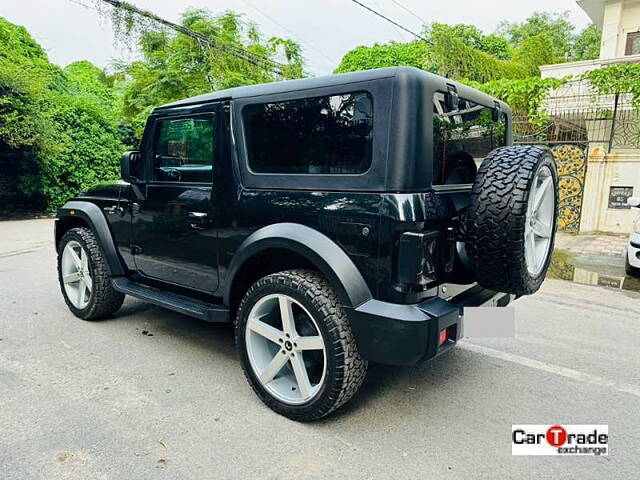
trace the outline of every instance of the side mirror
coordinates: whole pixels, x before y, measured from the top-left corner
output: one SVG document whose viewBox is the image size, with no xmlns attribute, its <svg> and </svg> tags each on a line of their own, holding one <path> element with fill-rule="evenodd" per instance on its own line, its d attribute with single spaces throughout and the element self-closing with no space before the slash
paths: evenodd
<svg viewBox="0 0 640 480">
<path fill-rule="evenodd" d="M 640 207 L 640 197 L 629 197 L 627 200 L 627 204 L 632 207 Z"/>
<path fill-rule="evenodd" d="M 120 166 L 121 174 L 121 178 L 125 181 L 134 184 L 139 182 L 140 155 L 140 151 L 127 151 L 122 155 L 121 160 Z"/>
</svg>

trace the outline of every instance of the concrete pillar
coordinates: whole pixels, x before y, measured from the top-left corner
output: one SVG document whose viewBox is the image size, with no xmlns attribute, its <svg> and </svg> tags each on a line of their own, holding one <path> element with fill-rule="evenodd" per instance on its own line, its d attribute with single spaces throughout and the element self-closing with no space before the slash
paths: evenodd
<svg viewBox="0 0 640 480">
<path fill-rule="evenodd" d="M 605 3 L 602 32 L 602 40 L 600 52 L 600 59 L 614 58 L 618 56 L 620 38 L 620 26 L 624 4 L 624 0 L 616 0 Z"/>
</svg>

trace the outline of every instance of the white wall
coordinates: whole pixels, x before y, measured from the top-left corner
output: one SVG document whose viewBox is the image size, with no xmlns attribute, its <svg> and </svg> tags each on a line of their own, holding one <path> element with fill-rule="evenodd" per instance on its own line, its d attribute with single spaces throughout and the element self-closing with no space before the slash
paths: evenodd
<svg viewBox="0 0 640 480">
<path fill-rule="evenodd" d="M 602 41 L 600 55 L 601 59 L 620 57 L 625 55 L 627 33 L 632 32 L 637 32 L 640 28 L 640 0 L 614 0 L 605 4 L 604 19 L 602 29 Z"/>
<path fill-rule="evenodd" d="M 637 209 L 614 209 L 608 208 L 610 186 L 634 186 L 634 196 L 640 196 L 640 153 L 616 153 L 606 154 L 604 148 L 591 145 L 585 182 L 580 228 L 580 232 L 600 231 L 622 233 L 630 233 L 634 219 L 637 217 Z"/>
</svg>

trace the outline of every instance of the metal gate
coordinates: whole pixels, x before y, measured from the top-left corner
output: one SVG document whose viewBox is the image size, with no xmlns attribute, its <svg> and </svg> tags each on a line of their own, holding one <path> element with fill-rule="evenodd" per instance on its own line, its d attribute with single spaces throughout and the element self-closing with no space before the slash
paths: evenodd
<svg viewBox="0 0 640 480">
<path fill-rule="evenodd" d="M 550 148 L 555 160 L 558 169 L 559 193 L 558 218 L 558 230 L 577 234 L 579 230 L 589 147 L 586 136 L 586 132 L 576 128 L 575 122 L 571 122 L 557 118 L 550 119 L 542 126 L 532 126 L 527 118 L 514 118 L 514 144 L 544 145 Z"/>
</svg>

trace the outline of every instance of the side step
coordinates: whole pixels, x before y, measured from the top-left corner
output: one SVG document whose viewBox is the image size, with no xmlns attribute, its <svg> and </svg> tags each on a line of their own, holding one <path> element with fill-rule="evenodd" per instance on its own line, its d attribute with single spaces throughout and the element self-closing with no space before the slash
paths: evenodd
<svg viewBox="0 0 640 480">
<path fill-rule="evenodd" d="M 216 323 L 225 323 L 230 322 L 229 310 L 224 307 L 189 298 L 181 295 L 156 289 L 136 283 L 125 277 L 116 277 L 112 279 L 112 284 L 115 290 L 165 308 L 206 321 Z"/>
</svg>

